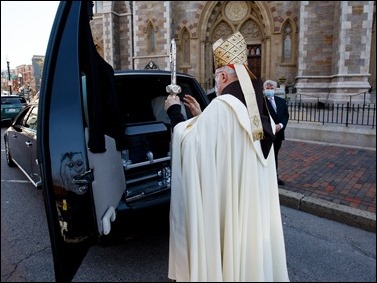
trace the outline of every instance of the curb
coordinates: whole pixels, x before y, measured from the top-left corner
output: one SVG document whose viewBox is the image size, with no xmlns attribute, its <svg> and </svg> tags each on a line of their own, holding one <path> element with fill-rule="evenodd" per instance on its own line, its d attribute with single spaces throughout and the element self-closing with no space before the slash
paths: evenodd
<svg viewBox="0 0 377 283">
<path fill-rule="evenodd" d="M 332 202 L 309 196 L 306 196 L 300 193 L 293 192 L 279 188 L 279 197 L 281 205 L 306 212 L 315 215 L 342 223 L 368 231 L 376 233 L 376 214 L 347 206 L 333 203 Z"/>
</svg>

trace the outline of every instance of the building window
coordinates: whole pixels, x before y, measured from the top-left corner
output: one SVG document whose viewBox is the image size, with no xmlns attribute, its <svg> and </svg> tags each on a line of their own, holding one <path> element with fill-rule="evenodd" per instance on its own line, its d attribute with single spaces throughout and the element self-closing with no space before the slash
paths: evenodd
<svg viewBox="0 0 377 283">
<path fill-rule="evenodd" d="M 190 35 L 186 28 L 183 32 L 182 37 L 182 52 L 183 56 L 182 60 L 184 65 L 190 65 Z"/>
<path fill-rule="evenodd" d="M 147 35 L 148 49 L 148 53 L 154 53 L 156 52 L 155 41 L 155 31 L 152 23 L 150 22 L 149 21 L 147 28 Z"/>
<path fill-rule="evenodd" d="M 292 28 L 290 24 L 291 23 L 286 23 L 283 28 L 283 62 L 290 62 L 292 59 Z"/>
</svg>

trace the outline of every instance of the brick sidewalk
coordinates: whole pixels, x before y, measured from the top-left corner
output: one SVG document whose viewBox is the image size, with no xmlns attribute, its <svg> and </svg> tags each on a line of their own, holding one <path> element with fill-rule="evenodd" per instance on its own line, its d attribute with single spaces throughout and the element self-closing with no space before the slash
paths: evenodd
<svg viewBox="0 0 377 283">
<path fill-rule="evenodd" d="M 279 177 L 285 181 L 285 185 L 279 187 L 286 190 L 314 197 L 366 211 L 376 213 L 376 151 L 371 150 L 297 141 L 284 140 L 279 153 Z"/>
</svg>

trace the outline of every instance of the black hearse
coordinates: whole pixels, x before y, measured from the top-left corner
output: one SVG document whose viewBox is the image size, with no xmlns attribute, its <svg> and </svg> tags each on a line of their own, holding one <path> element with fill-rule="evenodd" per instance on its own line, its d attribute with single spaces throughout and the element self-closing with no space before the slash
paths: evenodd
<svg viewBox="0 0 377 283">
<path fill-rule="evenodd" d="M 171 127 L 161 104 L 166 96 L 166 88 L 171 82 L 171 73 L 167 71 L 150 70 L 136 71 L 114 71 L 112 67 L 99 56 L 93 42 L 89 22 L 91 18 L 92 6 L 90 1 L 62 1 L 59 6 L 52 29 L 46 53 L 39 103 L 37 140 L 38 144 L 38 160 L 42 177 L 42 184 L 53 256 L 56 281 L 71 281 L 90 247 L 100 243 L 102 238 L 107 237 L 113 233 L 113 225 L 122 219 L 119 215 L 130 210 L 141 210 L 170 205 L 170 151 Z M 182 94 L 189 93 L 197 99 L 203 110 L 209 102 L 204 91 L 192 76 L 177 73 L 177 84 L 181 86 Z M 189 119 L 189 109 L 183 109 Z"/>
</svg>

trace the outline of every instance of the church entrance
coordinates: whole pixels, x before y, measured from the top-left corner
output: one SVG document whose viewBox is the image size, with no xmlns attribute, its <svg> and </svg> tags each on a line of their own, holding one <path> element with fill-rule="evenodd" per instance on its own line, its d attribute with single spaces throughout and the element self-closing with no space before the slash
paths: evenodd
<svg viewBox="0 0 377 283">
<path fill-rule="evenodd" d="M 261 45 L 259 44 L 254 44 L 252 45 L 247 45 L 248 53 L 247 59 L 249 68 L 257 78 L 261 78 L 261 58 L 262 52 Z"/>
</svg>

